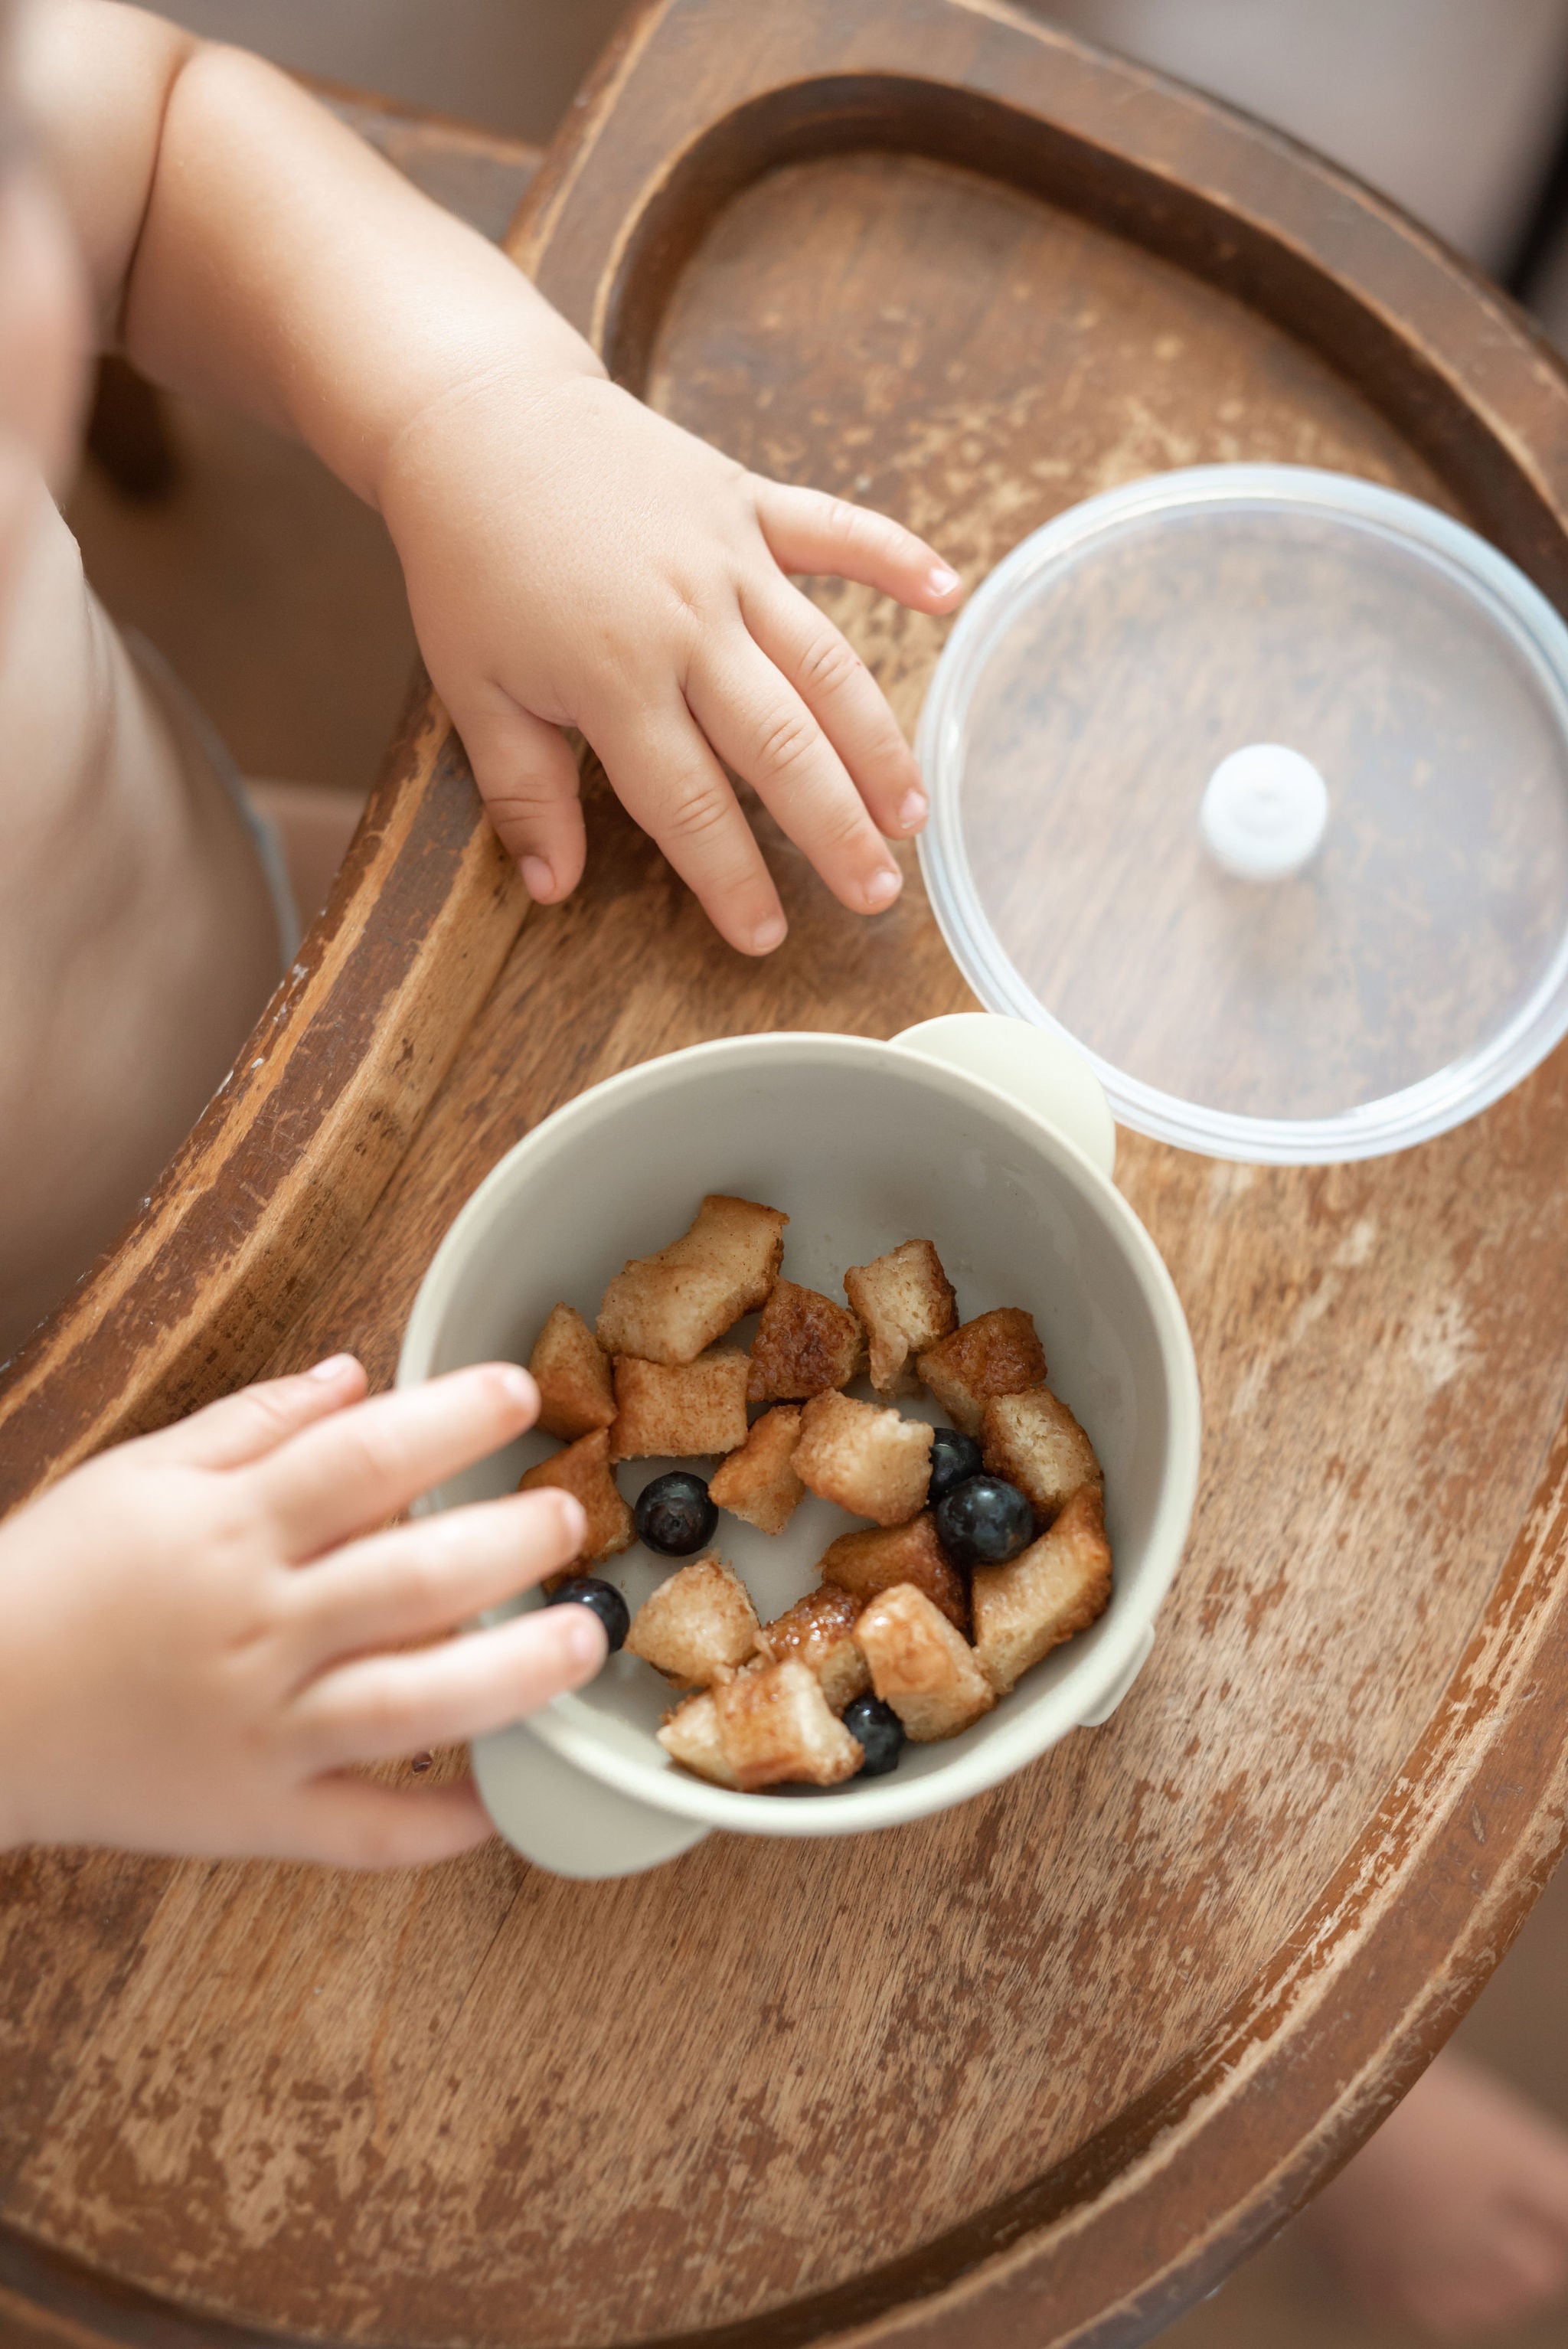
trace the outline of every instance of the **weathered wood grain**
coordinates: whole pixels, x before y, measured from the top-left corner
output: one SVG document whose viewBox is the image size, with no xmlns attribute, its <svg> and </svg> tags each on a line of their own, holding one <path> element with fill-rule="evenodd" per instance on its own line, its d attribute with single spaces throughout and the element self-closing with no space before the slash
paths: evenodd
<svg viewBox="0 0 1568 2349">
<path fill-rule="evenodd" d="M 1169 1260 L 1191 1317 L 1205 1386 L 1208 1450 L 1192 1546 L 1147 1672 L 1120 1714 L 959 1814 L 836 1848 L 712 1841 L 654 1877 L 598 1888 L 557 1883 L 492 1852 L 418 1880 L 84 1859 L 16 1864 L 9 1875 L 1 2047 L 25 2056 L 0 2097 L 1 2286 L 103 2341 L 230 2341 L 251 2326 L 387 2344 L 784 2344 L 1132 2342 L 1191 2299 L 1356 2146 L 1494 1965 L 1563 1836 L 1568 1638 L 1568 1267 L 1557 1238 L 1568 1064 L 1562 1054 L 1481 1121 L 1414 1154 L 1343 1169 L 1220 1167 L 1123 1136 L 1119 1179 Z M 1381 207 L 1255 128 L 1032 26 L 998 4 L 672 0 L 642 13 L 538 183 L 515 247 L 656 403 L 752 462 L 903 512 L 975 574 L 1063 504 L 1142 471 L 1238 456 L 1331 464 L 1439 499 L 1506 543 L 1561 595 L 1567 574 L 1568 393 L 1507 307 Z M 729 956 L 596 782 L 588 882 L 571 905 L 530 916 L 382 1186 L 273 1324 L 280 1363 L 352 1343 L 385 1380 L 423 1266 L 474 1181 L 535 1120 L 603 1074 L 702 1037 L 783 1025 L 883 1033 L 968 1001 L 917 886 L 873 926 L 841 914 L 766 825 L 793 933 L 765 966 Z M 943 632 L 838 586 L 821 591 L 912 720 Z"/>
</svg>

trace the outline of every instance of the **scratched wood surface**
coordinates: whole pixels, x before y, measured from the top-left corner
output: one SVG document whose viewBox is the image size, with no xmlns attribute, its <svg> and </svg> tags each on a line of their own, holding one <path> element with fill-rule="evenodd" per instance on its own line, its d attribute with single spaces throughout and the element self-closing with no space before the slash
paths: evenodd
<svg viewBox="0 0 1568 2349">
<path fill-rule="evenodd" d="M 1132 2343 L 1211 2283 L 1361 2139 L 1495 1964 L 1563 1835 L 1568 1267 L 1559 1242 L 1568 1068 L 1563 1054 L 1486 1118 L 1415 1154 L 1344 1169 L 1256 1170 L 1212 1164 L 1123 1135 L 1119 1179 L 1169 1261 L 1191 1320 L 1205 1390 L 1207 1454 L 1193 1539 L 1151 1662 L 1122 1712 L 959 1814 L 835 1848 L 713 1840 L 654 1876 L 598 1888 L 553 1881 L 495 1849 L 430 1875 L 365 1881 L 298 1870 L 28 1854 L 0 1873 L 0 2311 L 95 2342 L 239 2342 L 257 2328 L 356 2343 L 574 2349 L 633 2343 Z M 1478 522 L 1562 595 L 1568 402 L 1558 371 L 1453 263 L 1283 142 L 995 8 L 946 0 L 810 0 L 765 17 L 733 0 L 666 0 L 643 13 L 539 184 L 513 247 L 655 404 L 762 469 L 841 489 L 907 516 L 976 578 L 1036 524 L 1092 491 L 1172 463 L 1264 457 L 1336 466 L 1427 495 Z M 474 1182 L 537 1119 L 602 1075 L 707 1035 L 818 1025 L 880 1034 L 968 1002 L 917 885 L 874 926 L 843 916 L 765 827 L 793 931 L 764 966 L 728 956 L 592 774 L 591 872 L 569 905 L 528 916 L 442 1075 L 427 1055 L 413 1140 L 387 1147 L 315 1259 L 296 1217 L 292 1290 L 269 1308 L 278 1363 L 352 1344 L 385 1381 L 423 1267 Z M 943 633 L 845 587 L 821 591 L 912 723 Z M 427 727 L 387 785 L 418 838 L 438 759 Z M 269 1350 L 230 1286 L 211 1360 L 234 1376 Z M 936 87 L 1034 114 L 1035 144 L 995 113 L 931 111 Z M 138 1280 L 190 1252 L 168 1226 L 143 1231 Z M 112 1419 L 101 1395 L 92 1420 L 59 1411 L 59 1457 Z M 71 1355 L 45 1349 L 26 1395 L 68 1387 Z M 309 1184 L 309 1151 L 279 1173 L 285 1206 Z"/>
</svg>

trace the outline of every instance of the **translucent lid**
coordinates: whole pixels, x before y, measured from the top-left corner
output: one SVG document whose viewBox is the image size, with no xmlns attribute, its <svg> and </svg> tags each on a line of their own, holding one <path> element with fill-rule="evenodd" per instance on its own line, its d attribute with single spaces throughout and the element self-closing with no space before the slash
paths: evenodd
<svg viewBox="0 0 1568 2349">
<path fill-rule="evenodd" d="M 1350 477 L 1285 466 L 1219 466 L 1161 475 L 1078 505 L 1023 543 L 976 593 L 950 637 L 922 716 L 918 746 L 934 812 L 920 849 L 927 887 L 948 944 L 976 993 L 992 1009 L 1062 1028 L 1090 1053 L 1119 1121 L 1181 1146 L 1243 1160 L 1330 1161 L 1372 1155 L 1429 1138 L 1477 1112 L 1523 1077 L 1568 1030 L 1568 627 L 1519 571 L 1482 539 L 1424 503 Z"/>
</svg>

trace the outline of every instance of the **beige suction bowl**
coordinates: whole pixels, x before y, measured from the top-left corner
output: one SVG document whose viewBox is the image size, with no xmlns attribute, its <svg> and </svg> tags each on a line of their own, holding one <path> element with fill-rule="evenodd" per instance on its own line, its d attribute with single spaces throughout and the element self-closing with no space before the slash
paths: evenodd
<svg viewBox="0 0 1568 2349">
<path fill-rule="evenodd" d="M 1055 1385 L 1089 1431 L 1105 1469 L 1116 1593 L 1101 1621 L 1035 1670 L 985 1719 L 951 1742 L 906 1748 L 895 1774 L 843 1789 L 745 1795 L 702 1784 L 673 1765 L 654 1734 L 670 1699 L 647 1666 L 619 1654 L 591 1686 L 474 1746 L 476 1780 L 500 1832 L 524 1855 L 557 1872 L 588 1878 L 630 1873 L 676 1855 L 711 1830 L 807 1837 L 858 1832 L 926 1816 L 996 1785 L 1072 1730 L 1109 1719 L 1150 1652 L 1156 1612 L 1179 1563 L 1194 1500 L 1201 1410 L 1192 1347 L 1174 1286 L 1149 1237 L 1113 1185 L 1114 1125 L 1093 1071 L 1063 1039 L 1014 1021 L 978 1014 L 928 1022 L 890 1043 L 832 1034 L 778 1033 L 717 1041 L 654 1061 L 593 1088 L 547 1119 L 499 1164 L 455 1220 L 422 1281 L 398 1364 L 399 1386 L 486 1359 L 525 1360 L 550 1309 L 563 1298 L 591 1319 L 606 1283 L 628 1257 L 652 1251 L 686 1226 L 705 1191 L 750 1195 L 788 1211 L 785 1268 L 795 1280 L 838 1294 L 843 1270 L 914 1235 L 934 1240 L 966 1317 L 1008 1303 L 1035 1315 Z M 765 1620 L 812 1586 L 821 1547 L 850 1521 L 810 1497 L 776 1539 L 724 1517 L 719 1546 L 748 1584 Z M 437 1490 L 426 1507 L 503 1495 L 552 1444 L 531 1435 Z M 668 1568 L 616 1559 L 634 1606 Z"/>
</svg>

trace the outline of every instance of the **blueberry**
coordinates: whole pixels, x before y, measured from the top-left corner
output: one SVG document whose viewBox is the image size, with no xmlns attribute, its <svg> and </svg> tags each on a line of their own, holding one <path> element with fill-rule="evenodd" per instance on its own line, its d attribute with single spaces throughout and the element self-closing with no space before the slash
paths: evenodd
<svg viewBox="0 0 1568 2349">
<path fill-rule="evenodd" d="M 674 1471 L 656 1478 L 645 1486 L 636 1501 L 634 1513 L 636 1532 L 647 1548 L 667 1556 L 686 1556 L 701 1548 L 712 1537 L 717 1523 L 717 1511 L 710 1499 L 706 1480 L 688 1472 Z"/>
<path fill-rule="evenodd" d="M 945 1495 L 934 1509 L 935 1526 L 942 1546 L 954 1564 L 965 1568 L 1004 1564 L 1016 1557 L 1034 1539 L 1034 1518 L 1029 1501 L 1016 1487 L 996 1476 L 985 1474 L 969 1477 Z"/>
<path fill-rule="evenodd" d="M 573 1603 L 583 1605 L 595 1614 L 605 1631 L 611 1653 L 622 1648 L 630 1626 L 630 1613 L 624 1598 L 615 1587 L 602 1578 L 580 1576 L 569 1578 L 545 1599 L 548 1605 Z"/>
<path fill-rule="evenodd" d="M 955 1430 L 939 1427 L 934 1431 L 927 1500 L 933 1506 L 960 1483 L 975 1477 L 982 1469 L 983 1458 L 980 1445 L 974 1439 Z"/>
<path fill-rule="evenodd" d="M 865 1759 L 859 1775 L 865 1777 L 880 1776 L 896 1768 L 906 1733 L 897 1713 L 885 1702 L 870 1693 L 855 1697 L 844 1710 L 843 1725 L 863 1748 Z"/>
</svg>

